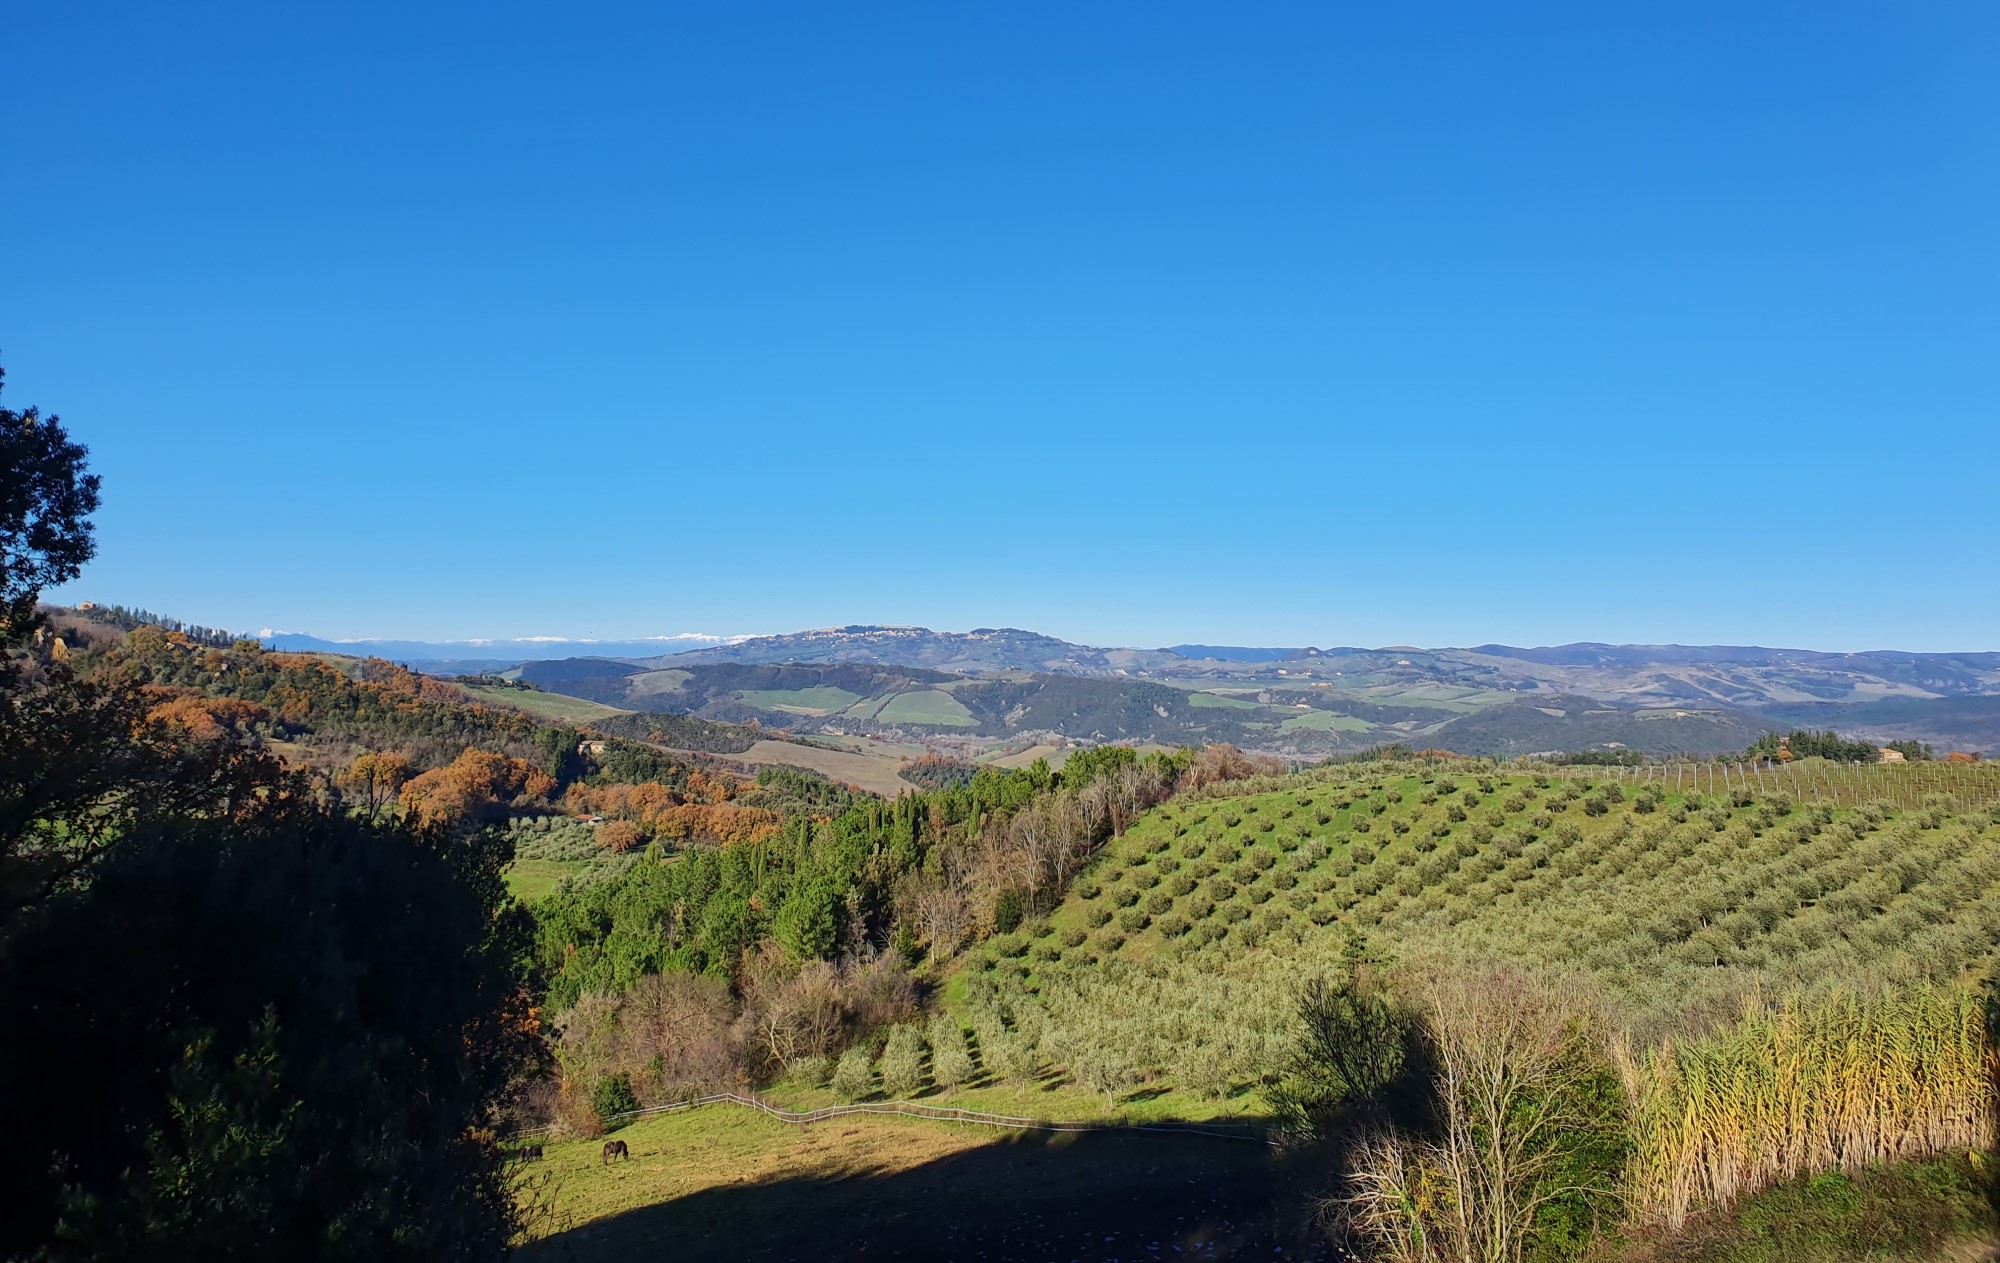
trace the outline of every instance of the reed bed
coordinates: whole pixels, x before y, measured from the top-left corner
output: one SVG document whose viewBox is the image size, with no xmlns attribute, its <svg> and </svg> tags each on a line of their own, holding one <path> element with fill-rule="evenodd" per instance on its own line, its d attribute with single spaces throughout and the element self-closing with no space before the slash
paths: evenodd
<svg viewBox="0 0 2000 1263">
<path fill-rule="evenodd" d="M 1694 1210 L 1724 1205 L 1786 1178 L 1990 1146 L 1994 1138 L 1994 1052 L 1987 1036 L 1984 998 L 1970 986 L 1924 986 L 1901 991 L 1830 995 L 1811 1002 L 1788 1001 L 1707 1039 L 1664 1043 L 1640 1057 L 1619 1049 L 1617 1057 L 1630 1099 L 1634 1152 L 1624 1185 L 1630 1213 L 1635 1221 L 1678 1229 Z"/>
</svg>

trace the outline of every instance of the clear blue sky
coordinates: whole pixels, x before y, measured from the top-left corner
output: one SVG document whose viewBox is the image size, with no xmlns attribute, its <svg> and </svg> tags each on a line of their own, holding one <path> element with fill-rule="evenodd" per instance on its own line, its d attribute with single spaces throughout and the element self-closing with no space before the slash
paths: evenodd
<svg viewBox="0 0 2000 1263">
<path fill-rule="evenodd" d="M 1026 626 L 1093 643 L 1754 642 L 1828 648 L 2000 648 L 2000 8 L 1988 0 L 1865 4 L 1073 5 L 15 4 L 0 28 L 0 299 L 7 402 L 61 412 L 105 475 L 101 557 L 69 592 L 232 627 L 411 637 L 769 632 L 848 622 Z"/>
</svg>

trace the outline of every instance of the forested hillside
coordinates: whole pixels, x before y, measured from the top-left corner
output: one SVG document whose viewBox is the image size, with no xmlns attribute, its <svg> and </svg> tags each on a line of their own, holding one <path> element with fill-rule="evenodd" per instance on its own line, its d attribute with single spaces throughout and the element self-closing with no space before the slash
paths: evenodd
<svg viewBox="0 0 2000 1263">
<path fill-rule="evenodd" d="M 738 728 L 685 729 L 666 744 L 721 753 L 744 750 L 756 737 L 741 726 L 806 733 L 859 734 L 894 739 L 967 738 L 1001 741 L 1037 734 L 1083 743 L 1150 742 L 1168 745 L 1230 744 L 1301 761 L 1392 744 L 1501 758 L 1591 750 L 1662 756 L 1713 756 L 1744 751 L 1763 733 L 1796 714 L 1838 725 L 1851 713 L 1884 741 L 1917 737 L 1948 748 L 1984 749 L 1956 738 L 1983 734 L 1984 698 L 1928 699 L 1758 713 L 1722 707 L 1685 708 L 1606 703 L 1583 695 L 1437 691 L 1419 701 L 1389 702 L 1303 679 L 1250 688 L 1216 686 L 1198 689 L 1154 681 L 1062 675 L 957 676 L 931 671 L 852 665 L 691 666 L 656 671 L 593 659 L 527 664 L 518 675 L 536 687 L 648 714 L 682 714 Z M 674 727 L 670 722 L 626 716 L 597 721 L 598 727 L 630 736 Z"/>
<path fill-rule="evenodd" d="M 1231 743 L 1304 759 L 1398 741 L 1465 754 L 1506 756 L 1588 748 L 1633 750 L 1656 755 L 1723 752 L 1743 748 L 1755 732 L 1797 724 L 1844 727 L 1878 740 L 1917 739 L 1948 749 L 1983 750 L 1994 745 L 1989 699 L 2000 694 L 2000 654 L 1834 654 L 1782 649 L 1578 644 L 1553 648 L 1258 650 L 1211 647 L 1214 657 L 1190 657 L 1176 651 L 1098 650 L 1019 632 L 938 633 L 918 628 L 858 627 L 774 637 L 645 660 L 582 659 L 523 664 L 519 674 L 548 689 L 627 709 L 687 713 L 724 721 L 894 736 L 929 732 L 992 737 L 1035 730 L 1088 740 Z"/>
</svg>

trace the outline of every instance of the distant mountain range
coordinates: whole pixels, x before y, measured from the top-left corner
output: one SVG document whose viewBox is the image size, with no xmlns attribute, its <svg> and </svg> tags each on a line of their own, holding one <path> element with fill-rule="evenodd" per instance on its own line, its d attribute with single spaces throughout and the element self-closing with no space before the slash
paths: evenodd
<svg viewBox="0 0 2000 1263">
<path fill-rule="evenodd" d="M 1186 644 L 1157 649 L 1091 647 L 1012 627 L 947 633 L 911 627 L 859 625 L 703 644 L 658 640 L 615 642 L 328 642 L 293 636 L 270 637 L 276 648 L 384 656 L 433 672 L 508 672 L 541 688 L 615 706 L 809 731 L 921 738 L 946 735 L 1001 738 L 1035 730 L 1090 740 L 1227 741 L 1304 756 L 1396 740 L 1484 755 L 1623 746 L 1656 754 L 1740 750 L 1764 730 L 1796 724 L 1830 727 L 1874 740 L 1911 736 L 1956 749 L 2000 747 L 2000 653 L 1825 652 L 1748 646 L 1642 646 L 1589 643 L 1533 648 L 1489 644 L 1466 648 L 1272 648 Z"/>
</svg>

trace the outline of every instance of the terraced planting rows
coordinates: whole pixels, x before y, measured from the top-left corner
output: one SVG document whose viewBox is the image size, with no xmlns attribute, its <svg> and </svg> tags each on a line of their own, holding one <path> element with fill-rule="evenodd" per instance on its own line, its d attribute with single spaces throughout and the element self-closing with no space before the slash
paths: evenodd
<svg viewBox="0 0 2000 1263">
<path fill-rule="evenodd" d="M 1102 855 L 1051 917 L 989 943 L 980 971 L 965 985 L 963 1014 L 983 1045 L 1019 1048 L 1015 1062 L 1055 1061 L 1110 1097 L 1145 1080 L 1207 1097 L 1245 1090 L 1275 1071 L 1291 1038 L 1292 997 L 1303 978 L 1337 968 L 1344 957 L 1494 959 L 1557 967 L 1595 980 L 1623 1028 L 1644 1039 L 1734 1014 L 1744 995 L 1880 980 L 1950 979 L 1985 957 L 2000 934 L 2000 843 L 1992 816 L 1938 795 L 1914 810 L 1799 804 L 1782 795 L 1703 795 L 1531 775 L 1412 776 L 1382 769 L 1317 771 L 1261 794 L 1169 805 L 1146 816 Z"/>
</svg>

